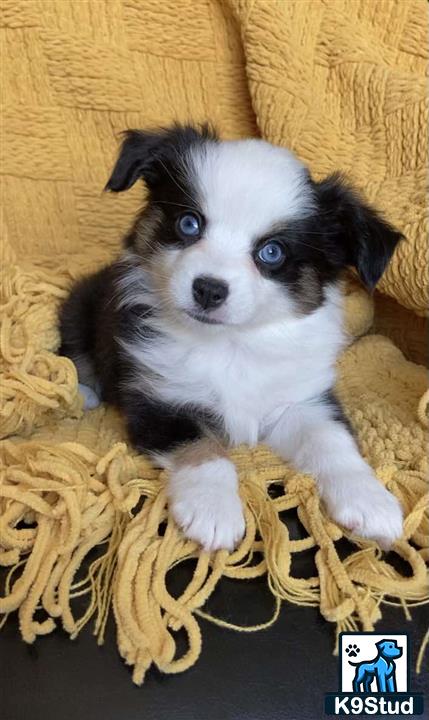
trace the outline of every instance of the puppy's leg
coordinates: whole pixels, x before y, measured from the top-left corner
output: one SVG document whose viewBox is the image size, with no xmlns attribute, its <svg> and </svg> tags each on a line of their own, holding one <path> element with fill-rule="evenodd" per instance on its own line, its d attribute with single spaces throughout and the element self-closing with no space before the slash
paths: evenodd
<svg viewBox="0 0 429 720">
<path fill-rule="evenodd" d="M 223 549 L 232 550 L 244 534 L 245 525 L 242 506 L 238 491 L 238 480 L 236 470 L 219 443 L 204 436 L 196 419 L 183 411 L 166 407 L 152 406 L 144 401 L 137 404 L 135 397 L 132 404 L 128 404 L 129 433 L 134 444 L 139 449 L 152 455 L 169 473 L 167 489 L 170 512 L 186 536 L 202 545 L 208 551 Z"/>
<path fill-rule="evenodd" d="M 170 454 L 167 461 L 170 471 L 168 486 L 168 492 L 171 511 L 177 523 L 188 537 L 198 542 L 208 551 L 223 549 L 232 550 L 243 536 L 245 527 L 242 506 L 238 491 L 238 480 L 235 466 L 225 455 L 221 447 L 210 439 L 201 439 L 185 445 Z"/>
<path fill-rule="evenodd" d="M 84 410 L 91 410 L 99 406 L 101 401 L 99 397 L 92 387 L 81 383 L 79 383 L 78 386 L 79 391 L 83 398 L 84 402 Z"/>
<path fill-rule="evenodd" d="M 102 315 L 100 315 L 100 304 L 103 300 L 103 294 L 107 291 L 114 292 L 110 277 L 111 268 L 104 268 L 98 272 L 82 279 L 76 283 L 60 309 L 59 320 L 61 339 L 59 354 L 69 357 L 74 363 L 77 370 L 79 382 L 79 391 L 83 398 L 85 410 L 90 410 L 100 405 L 101 389 L 97 380 L 93 361 L 96 342 L 97 330 Z"/>
<path fill-rule="evenodd" d="M 320 494 L 331 517 L 337 522 L 362 537 L 373 539 L 386 549 L 402 535 L 402 511 L 398 501 L 378 480 L 370 467 L 361 456 L 354 439 L 345 424 L 338 417 L 338 409 L 330 404 L 326 405 L 324 397 L 321 403 L 296 406 L 287 409 L 265 440 L 273 449 L 302 472 L 312 474 L 317 480 Z"/>
</svg>

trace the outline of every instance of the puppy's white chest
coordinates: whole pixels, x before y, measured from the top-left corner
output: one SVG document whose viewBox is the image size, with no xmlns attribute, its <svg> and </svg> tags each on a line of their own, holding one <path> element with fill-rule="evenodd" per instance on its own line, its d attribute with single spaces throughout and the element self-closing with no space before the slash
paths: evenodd
<svg viewBox="0 0 429 720">
<path fill-rule="evenodd" d="M 157 390 L 166 401 L 181 404 L 193 404 L 204 407 L 222 418 L 231 442 L 235 444 L 242 443 L 255 444 L 258 440 L 263 419 L 279 404 L 279 389 L 281 385 L 281 371 L 261 353 L 228 342 L 217 347 L 200 347 L 187 352 L 179 351 L 168 353 L 171 364 L 162 368 L 162 379 L 157 386 Z M 173 358 L 176 353 L 177 358 L 174 363 Z"/>
<path fill-rule="evenodd" d="M 327 344 L 323 336 L 305 335 L 301 338 L 296 338 L 277 330 L 273 335 L 265 331 L 254 335 L 211 338 L 209 342 L 181 336 L 171 336 L 145 349 L 141 357 L 145 366 L 157 373 L 152 387 L 158 397 L 166 402 L 181 406 L 201 406 L 222 418 L 231 443 L 256 444 L 279 417 L 286 406 L 316 396 L 332 385 L 334 377 L 333 365 L 338 347 L 331 342 Z"/>
<path fill-rule="evenodd" d="M 260 353 L 247 352 L 235 352 L 235 357 L 223 368 L 223 372 L 215 373 L 213 379 L 213 385 L 216 389 L 219 405 L 230 440 L 233 444 L 246 443 L 251 445 L 256 444 L 268 419 L 279 406 L 283 406 L 285 401 L 285 390 L 287 382 L 282 381 L 280 368 L 266 358 L 262 358 Z"/>
</svg>

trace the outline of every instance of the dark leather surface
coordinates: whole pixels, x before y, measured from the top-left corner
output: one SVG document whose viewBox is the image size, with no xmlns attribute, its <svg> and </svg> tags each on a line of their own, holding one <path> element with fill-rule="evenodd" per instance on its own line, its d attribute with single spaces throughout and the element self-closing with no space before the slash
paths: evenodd
<svg viewBox="0 0 429 720">
<path fill-rule="evenodd" d="M 203 645 L 201 657 L 195 666 L 185 673 L 166 676 L 153 669 L 148 672 L 144 685 L 139 688 L 133 685 L 129 668 L 121 660 L 116 647 L 114 623 L 110 621 L 105 646 L 98 647 L 88 628 L 73 642 L 60 630 L 28 647 L 20 640 L 16 622 L 11 619 L 0 635 L 0 720 L 318 720 L 323 717 L 324 693 L 338 690 L 337 660 L 332 654 L 335 627 L 322 619 L 317 608 L 297 607 L 284 603 L 278 622 L 268 630 L 253 634 L 239 634 L 202 621 Z M 261 622 L 269 618 L 274 606 L 264 578 L 249 583 L 226 580 L 221 582 L 210 600 L 208 610 L 213 614 L 243 625 Z M 385 607 L 382 621 L 377 624 L 377 631 L 410 632 L 412 652 L 412 690 L 429 692 L 422 676 L 416 678 L 414 671 L 417 652 L 428 623 L 428 607 L 414 608 L 412 622 L 407 622 L 401 609 Z M 301 561 L 300 573 L 313 572 L 310 556 Z M 183 567 L 172 583 L 177 586 L 182 584 L 189 571 Z"/>
</svg>

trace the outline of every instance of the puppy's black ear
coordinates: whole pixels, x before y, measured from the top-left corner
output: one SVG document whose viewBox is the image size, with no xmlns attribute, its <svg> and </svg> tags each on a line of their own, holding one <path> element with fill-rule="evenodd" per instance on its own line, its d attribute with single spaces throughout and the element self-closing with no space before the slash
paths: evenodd
<svg viewBox="0 0 429 720">
<path fill-rule="evenodd" d="M 123 133 L 124 137 L 118 157 L 111 176 L 106 185 L 105 190 L 116 192 L 120 192 L 128 189 L 133 186 L 139 178 L 143 178 L 149 174 L 159 145 L 161 141 L 159 134 L 150 132 L 146 132 L 135 130 L 128 130 Z"/>
<path fill-rule="evenodd" d="M 149 187 L 154 186 L 162 175 L 172 170 L 172 165 L 191 145 L 209 140 L 216 140 L 216 134 L 208 125 L 204 125 L 199 128 L 175 124 L 170 128 L 166 128 L 155 131 L 128 130 L 123 133 L 124 138 L 115 167 L 104 189 L 114 192 L 119 192 L 129 189 L 140 178 L 144 180 Z"/>
<path fill-rule="evenodd" d="M 315 185 L 322 214 L 322 221 L 328 235 L 336 241 L 344 254 L 345 264 L 355 267 L 361 279 L 368 289 L 372 290 L 380 279 L 398 243 L 404 236 L 389 224 L 372 208 L 363 201 L 356 192 L 344 180 L 340 175 L 336 174 Z"/>
</svg>

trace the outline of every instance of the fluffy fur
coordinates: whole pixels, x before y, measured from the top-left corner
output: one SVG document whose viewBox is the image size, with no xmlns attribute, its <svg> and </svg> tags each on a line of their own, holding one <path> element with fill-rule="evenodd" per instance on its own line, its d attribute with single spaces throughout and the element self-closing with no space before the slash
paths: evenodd
<svg viewBox="0 0 429 720">
<path fill-rule="evenodd" d="M 98 396 L 119 406 L 126 417 L 130 439 L 139 450 L 149 453 L 170 471 L 168 485 L 171 513 L 187 535 L 208 549 L 233 548 L 245 531 L 236 472 L 223 449 L 230 444 L 266 442 L 281 456 L 317 479 L 321 496 L 332 518 L 361 536 L 376 539 L 386 548 L 402 534 L 402 511 L 396 499 L 380 484 L 362 457 L 332 391 L 335 380 L 335 361 L 346 341 L 342 324 L 341 273 L 352 265 L 370 290 L 381 276 L 401 236 L 351 190 L 338 175 L 316 184 L 303 164 L 288 151 L 259 140 L 221 142 L 208 128 L 176 127 L 155 132 L 128 131 L 107 189 L 119 193 L 143 178 L 149 190 L 149 200 L 126 237 L 124 251 L 115 263 L 76 285 L 61 312 L 62 352 L 75 362 L 88 409 L 95 406 Z"/>
</svg>

